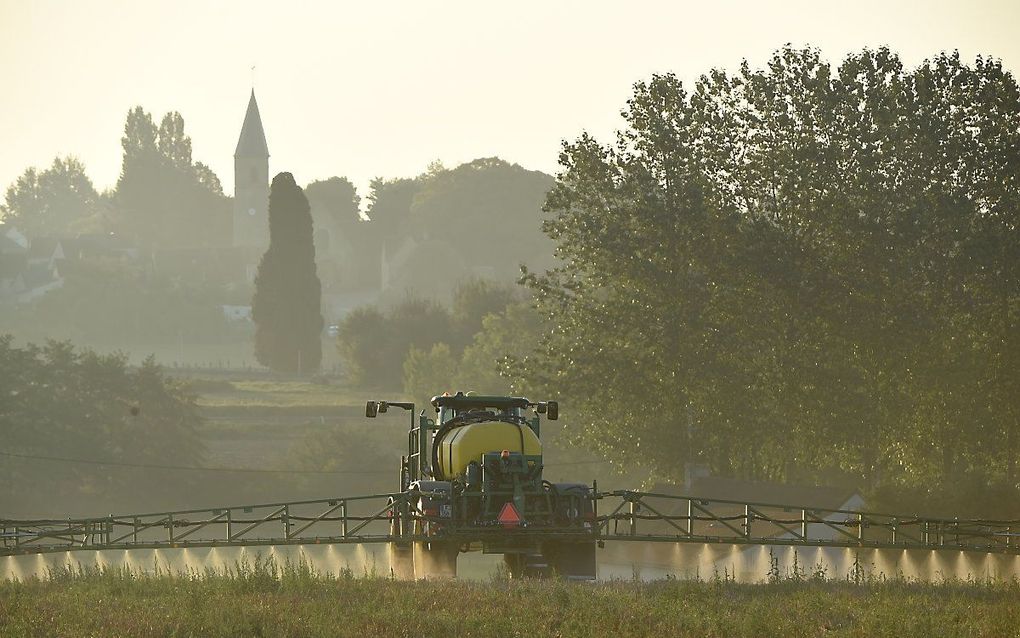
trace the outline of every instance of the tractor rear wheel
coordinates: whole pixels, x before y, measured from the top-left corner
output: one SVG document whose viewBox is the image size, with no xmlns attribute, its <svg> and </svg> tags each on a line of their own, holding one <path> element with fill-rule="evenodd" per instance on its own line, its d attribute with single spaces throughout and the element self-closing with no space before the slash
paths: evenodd
<svg viewBox="0 0 1020 638">
<path fill-rule="evenodd" d="M 509 573 L 512 579 L 531 578 L 546 578 L 552 575 L 552 569 L 544 555 L 540 553 L 508 553 L 504 555 L 504 562 Z"/>
</svg>

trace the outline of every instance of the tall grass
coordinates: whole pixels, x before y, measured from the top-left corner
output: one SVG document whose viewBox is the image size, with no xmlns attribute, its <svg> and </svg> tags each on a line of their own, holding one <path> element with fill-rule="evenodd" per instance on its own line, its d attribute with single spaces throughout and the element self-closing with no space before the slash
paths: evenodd
<svg viewBox="0 0 1020 638">
<path fill-rule="evenodd" d="M 65 569 L 52 571 L 47 579 L 0 583 L 0 636 L 261 636 L 601 636 L 795 636 L 1016 636 L 1020 630 L 1020 585 L 1014 582 L 946 582 L 927 584 L 898 581 L 857 583 L 816 578 L 779 577 L 759 585 L 740 585 L 721 579 L 704 583 L 670 580 L 647 583 L 630 581 L 578 584 L 555 581 L 513 581 L 500 577 L 482 583 L 457 581 L 399 582 L 371 574 L 320 574 L 306 564 L 280 565 L 261 559 L 219 570 L 145 574 L 116 569 Z"/>
</svg>

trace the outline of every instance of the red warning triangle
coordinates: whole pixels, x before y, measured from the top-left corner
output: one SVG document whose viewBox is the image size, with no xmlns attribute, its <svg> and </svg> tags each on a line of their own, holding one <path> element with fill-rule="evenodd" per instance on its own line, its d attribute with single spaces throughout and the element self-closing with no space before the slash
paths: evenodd
<svg viewBox="0 0 1020 638">
<path fill-rule="evenodd" d="M 521 518 L 516 508 L 512 502 L 507 502 L 503 507 L 498 517 L 498 521 L 505 527 L 509 527 L 520 526 Z"/>
</svg>

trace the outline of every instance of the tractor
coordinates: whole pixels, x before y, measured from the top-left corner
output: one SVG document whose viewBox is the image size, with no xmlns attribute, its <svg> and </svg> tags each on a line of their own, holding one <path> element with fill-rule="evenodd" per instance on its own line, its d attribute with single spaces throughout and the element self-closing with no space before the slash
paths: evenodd
<svg viewBox="0 0 1020 638">
<path fill-rule="evenodd" d="M 408 450 L 399 467 L 399 493 L 391 497 L 391 566 L 398 577 L 455 576 L 458 554 L 477 550 L 487 554 L 502 554 L 511 578 L 556 576 L 568 579 L 594 580 L 597 533 L 594 487 L 581 483 L 551 483 L 543 478 L 543 459 L 540 435 L 541 414 L 554 421 L 559 417 L 557 402 L 532 402 L 523 397 L 481 396 L 459 392 L 431 398 L 434 418 L 423 410 L 416 416 L 413 402 L 368 401 L 365 414 L 369 419 L 394 407 L 412 412 L 407 440 Z"/>
</svg>

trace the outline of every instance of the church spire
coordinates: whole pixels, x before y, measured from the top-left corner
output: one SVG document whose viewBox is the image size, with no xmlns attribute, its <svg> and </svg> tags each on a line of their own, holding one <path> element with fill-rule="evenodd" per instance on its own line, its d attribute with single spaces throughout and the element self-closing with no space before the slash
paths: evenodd
<svg viewBox="0 0 1020 638">
<path fill-rule="evenodd" d="M 234 157 L 234 209 L 233 224 L 234 246 L 264 250 L 268 242 L 269 153 L 260 114 L 253 90 L 249 102 Z"/>
<path fill-rule="evenodd" d="M 269 153 L 256 99 L 253 88 L 235 152 L 235 157 L 243 156 L 268 157 Z"/>
</svg>

